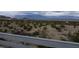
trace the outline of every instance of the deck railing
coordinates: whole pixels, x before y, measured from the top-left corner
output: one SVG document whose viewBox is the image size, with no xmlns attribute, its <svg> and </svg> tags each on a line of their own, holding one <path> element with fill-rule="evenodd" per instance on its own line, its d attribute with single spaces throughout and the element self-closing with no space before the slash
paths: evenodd
<svg viewBox="0 0 79 59">
<path fill-rule="evenodd" d="M 39 47 L 49 47 L 62 48 L 79 48 L 79 43 L 72 42 L 64 41 L 57 40 L 53 39 L 48 39 L 35 37 L 26 36 L 13 34 L 3 33 L 0 32 L 0 46 L 8 47 L 17 48 L 26 48 Z"/>
</svg>

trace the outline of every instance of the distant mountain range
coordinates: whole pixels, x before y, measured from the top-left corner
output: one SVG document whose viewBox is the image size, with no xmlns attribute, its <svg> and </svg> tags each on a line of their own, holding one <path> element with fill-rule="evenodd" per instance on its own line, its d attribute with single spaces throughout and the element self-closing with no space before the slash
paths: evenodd
<svg viewBox="0 0 79 59">
<path fill-rule="evenodd" d="M 30 19 L 41 20 L 79 20 L 79 17 L 78 16 L 68 15 L 55 16 L 46 16 L 38 14 L 28 14 L 26 15 L 15 15 L 15 18 L 22 19 L 28 19 L 26 18 Z"/>
<path fill-rule="evenodd" d="M 15 15 L 15 18 L 21 19 L 25 18 L 34 19 L 48 19 L 48 17 L 37 14 L 29 14 L 27 15 Z"/>
<path fill-rule="evenodd" d="M 23 19 L 28 20 L 26 19 L 37 20 L 47 20 L 45 21 L 50 20 L 63 20 L 61 21 L 66 20 L 68 20 L 77 21 L 75 20 L 79 21 L 79 16 L 67 15 L 54 16 L 46 16 L 38 14 L 33 14 L 29 13 L 31 14 L 27 14 L 21 15 L 22 14 L 18 15 L 15 15 L 14 18 L 16 18 L 20 20 L 21 19 L 22 20 Z M 6 18 L 7 18 L 7 16 L 4 16 L 0 15 L 0 19 L 1 17 Z M 10 15 L 11 19 L 12 17 Z M 9 18 L 9 17 L 8 17 L 8 18 Z"/>
</svg>

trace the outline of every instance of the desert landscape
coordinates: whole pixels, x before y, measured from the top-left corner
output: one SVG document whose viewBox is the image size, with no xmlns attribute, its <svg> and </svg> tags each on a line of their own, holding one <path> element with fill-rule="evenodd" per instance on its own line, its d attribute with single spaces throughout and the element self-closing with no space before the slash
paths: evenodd
<svg viewBox="0 0 79 59">
<path fill-rule="evenodd" d="M 1 16 L 0 19 L 0 32 L 9 33 L 21 35 L 30 36 L 44 38 L 49 38 L 51 41 L 52 39 L 57 40 L 68 41 L 79 42 L 79 22 L 75 21 L 43 21 L 37 20 L 39 21 L 33 20 L 35 21 L 31 20 L 27 20 L 29 19 L 25 20 L 24 19 L 22 20 L 18 19 L 17 21 L 16 18 L 11 18 L 3 16 Z"/>
</svg>

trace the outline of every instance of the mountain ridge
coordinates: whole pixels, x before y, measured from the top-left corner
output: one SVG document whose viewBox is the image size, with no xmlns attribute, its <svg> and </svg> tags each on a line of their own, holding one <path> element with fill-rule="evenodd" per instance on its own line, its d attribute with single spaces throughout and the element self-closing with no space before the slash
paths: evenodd
<svg viewBox="0 0 79 59">
<path fill-rule="evenodd" d="M 78 16 L 74 16 L 68 15 L 64 16 L 66 15 L 58 16 L 46 16 L 35 14 L 30 14 L 26 15 L 16 15 L 15 18 L 21 19 L 25 18 L 34 19 L 41 20 L 45 20 L 52 19 L 50 20 L 55 19 L 60 19 L 58 20 L 63 19 L 68 19 L 66 20 L 71 19 L 77 19 L 78 21 L 79 17 Z"/>
</svg>

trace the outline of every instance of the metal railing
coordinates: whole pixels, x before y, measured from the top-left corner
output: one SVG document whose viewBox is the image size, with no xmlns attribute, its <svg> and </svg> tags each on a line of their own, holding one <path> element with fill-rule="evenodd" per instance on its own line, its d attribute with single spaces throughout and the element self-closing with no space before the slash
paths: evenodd
<svg viewBox="0 0 79 59">
<path fill-rule="evenodd" d="M 0 46 L 10 47 L 15 48 L 26 48 L 37 47 L 41 46 L 42 47 L 49 47 L 62 48 L 79 48 L 79 43 L 72 42 L 64 41 L 57 40 L 53 39 L 48 39 L 35 37 L 25 36 L 13 34 L 3 33 L 0 32 Z"/>
</svg>

